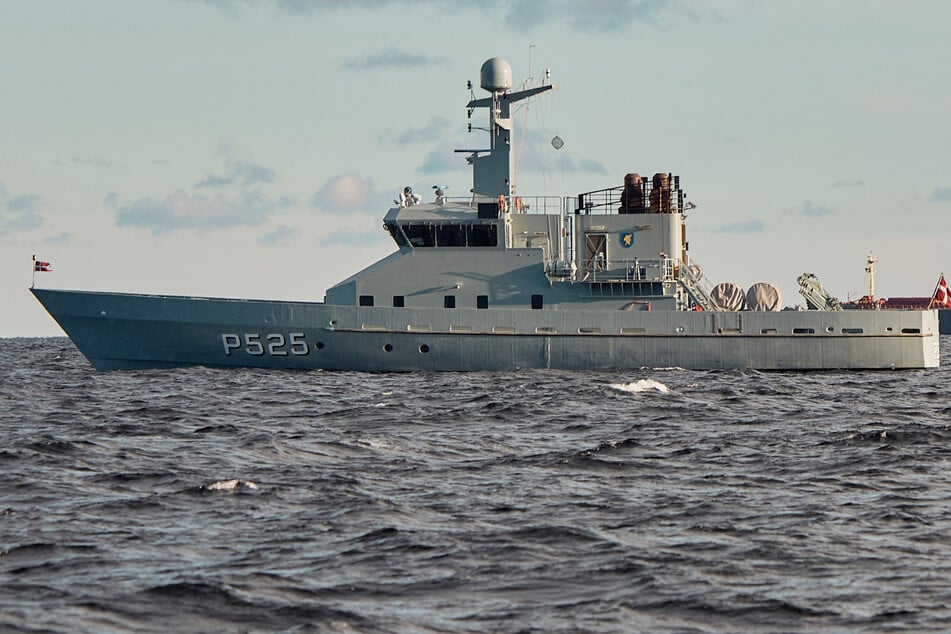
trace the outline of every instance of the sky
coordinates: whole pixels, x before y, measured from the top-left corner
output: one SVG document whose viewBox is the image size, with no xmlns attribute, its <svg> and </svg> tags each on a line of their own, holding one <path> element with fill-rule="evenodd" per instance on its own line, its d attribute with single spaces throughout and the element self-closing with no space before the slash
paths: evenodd
<svg viewBox="0 0 951 634">
<path fill-rule="evenodd" d="M 828 0 L 535 0 L 462 2 L 378 0 L 82 0 L 0 0 L 0 337 L 62 335 L 61 331 L 30 294 L 33 255 L 52 264 L 53 272 L 35 274 L 37 287 L 321 301 L 327 288 L 396 249 L 380 221 L 406 184 L 423 193 L 447 184 L 450 195 L 465 195 L 472 177 L 456 148 L 481 147 L 485 132 L 467 132 L 468 79 L 478 88 L 480 66 L 491 56 L 508 60 L 516 84 L 541 81 L 547 68 L 556 87 L 519 112 L 519 194 L 568 196 L 622 184 L 625 173 L 674 172 L 695 208 L 687 218 L 690 253 L 712 283 L 774 283 L 788 305 L 803 304 L 795 277 L 808 271 L 841 300 L 867 294 L 866 255 L 877 257 L 876 297 L 930 295 L 941 272 L 951 273 L 951 168 L 950 3 L 942 1 Z M 556 134 L 565 141 L 558 151 L 549 142 Z"/>
</svg>

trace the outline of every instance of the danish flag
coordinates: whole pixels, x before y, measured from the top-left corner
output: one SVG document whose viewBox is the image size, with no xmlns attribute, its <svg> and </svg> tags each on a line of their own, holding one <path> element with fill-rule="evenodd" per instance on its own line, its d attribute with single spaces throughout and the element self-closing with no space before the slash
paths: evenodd
<svg viewBox="0 0 951 634">
<path fill-rule="evenodd" d="M 943 274 L 942 274 L 939 280 L 935 291 L 930 303 L 929 307 L 946 308 L 951 308 L 951 293 L 950 293 Z"/>
<path fill-rule="evenodd" d="M 34 272 L 48 272 L 52 271 L 50 262 L 37 260 L 34 263 Z"/>
</svg>

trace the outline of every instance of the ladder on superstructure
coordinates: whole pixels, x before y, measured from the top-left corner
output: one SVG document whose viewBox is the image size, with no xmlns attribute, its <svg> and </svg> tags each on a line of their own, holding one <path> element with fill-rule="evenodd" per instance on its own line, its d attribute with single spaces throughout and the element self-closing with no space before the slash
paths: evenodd
<svg viewBox="0 0 951 634">
<path fill-rule="evenodd" d="M 713 287 L 704 275 L 701 267 L 696 264 L 688 264 L 680 267 L 679 272 L 679 282 L 695 304 L 699 305 L 704 311 L 718 311 L 722 310 L 712 299 L 710 295 Z"/>
</svg>

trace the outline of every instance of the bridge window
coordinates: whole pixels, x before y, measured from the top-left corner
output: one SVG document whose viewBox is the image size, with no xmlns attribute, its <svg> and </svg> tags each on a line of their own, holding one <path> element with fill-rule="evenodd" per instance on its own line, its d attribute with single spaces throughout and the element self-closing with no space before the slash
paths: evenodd
<svg viewBox="0 0 951 634">
<path fill-rule="evenodd" d="M 488 295 L 478 295 L 476 299 L 477 301 L 477 309 L 488 309 Z"/>
<path fill-rule="evenodd" d="M 456 297 L 453 295 L 444 296 L 444 308 L 451 309 L 456 307 Z"/>
<path fill-rule="evenodd" d="M 436 246 L 445 247 L 498 247 L 498 228 L 496 224 L 476 224 L 448 223 L 437 225 L 426 223 L 407 223 L 398 227 L 394 225 L 385 225 L 400 246 L 409 245 L 415 247 L 432 247 Z"/>
<path fill-rule="evenodd" d="M 405 307 L 405 299 L 403 295 L 393 296 L 393 301 L 392 303 L 393 307 Z"/>
<path fill-rule="evenodd" d="M 468 246 L 473 247 L 495 247 L 498 245 L 497 224 L 476 224 L 468 225 L 467 230 Z"/>
<path fill-rule="evenodd" d="M 466 226 L 462 224 L 441 224 L 436 227 L 436 241 L 438 246 L 443 247 L 466 247 Z"/>
<path fill-rule="evenodd" d="M 412 246 L 417 247 L 430 247 L 435 246 L 435 233 L 433 225 L 429 224 L 403 224 L 402 228 Z"/>
<path fill-rule="evenodd" d="M 374 306 L 374 296 L 370 295 L 360 295 L 359 298 L 359 306 L 366 307 L 370 307 Z"/>
</svg>

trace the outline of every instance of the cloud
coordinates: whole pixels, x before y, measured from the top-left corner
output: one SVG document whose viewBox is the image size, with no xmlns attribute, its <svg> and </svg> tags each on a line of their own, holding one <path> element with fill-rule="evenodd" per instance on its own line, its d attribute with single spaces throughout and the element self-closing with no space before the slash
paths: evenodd
<svg viewBox="0 0 951 634">
<path fill-rule="evenodd" d="M 445 64 L 445 58 L 439 57 L 431 57 L 399 50 L 391 47 L 379 53 L 366 56 L 362 58 L 346 61 L 341 64 L 341 68 L 348 70 L 373 70 L 381 68 L 401 68 L 435 66 Z"/>
<path fill-rule="evenodd" d="M 333 178 L 328 181 L 311 197 L 310 202 L 311 207 L 333 212 L 368 211 L 369 200 L 380 197 L 373 194 L 373 187 L 371 181 L 353 173 L 348 173 Z"/>
<path fill-rule="evenodd" d="M 512 31 L 528 31 L 558 22 L 566 23 L 572 30 L 591 32 L 622 32 L 635 23 L 664 28 L 679 20 L 699 21 L 702 16 L 690 4 L 678 0 L 484 0 L 476 4 L 413 0 L 353 0 L 346 2 L 339 0 L 204 0 L 205 4 L 216 7 L 227 15 L 235 15 L 244 7 L 266 6 L 292 15 L 309 15 L 354 9 L 376 10 L 391 7 L 412 7 L 428 4 L 445 13 L 479 12 L 495 19 Z"/>
<path fill-rule="evenodd" d="M 416 129 L 407 129 L 398 136 L 396 141 L 399 146 L 404 146 L 412 143 L 421 142 L 433 142 L 444 138 L 449 128 L 449 120 L 444 117 L 433 117 L 424 127 Z"/>
<path fill-rule="evenodd" d="M 275 171 L 269 168 L 251 162 L 243 161 L 234 164 L 229 172 L 224 175 L 209 175 L 195 186 L 199 188 L 218 188 L 236 185 L 244 187 L 249 187 L 254 185 L 272 183 L 275 179 Z"/>
<path fill-rule="evenodd" d="M 435 174 L 447 172 L 465 171 L 471 169 L 466 160 L 464 153 L 457 153 L 453 150 L 466 146 L 463 144 L 458 144 L 444 143 L 430 151 L 424 158 L 422 162 L 417 169 L 418 172 L 424 174 Z"/>
<path fill-rule="evenodd" d="M 713 230 L 716 233 L 750 234 L 763 232 L 764 228 L 763 222 L 759 221 L 742 221 L 723 226 L 717 229 Z"/>
<path fill-rule="evenodd" d="M 865 187 L 865 183 L 863 180 L 853 179 L 841 179 L 831 184 L 833 188 L 861 188 Z"/>
<path fill-rule="evenodd" d="M 556 164 L 560 171 L 575 173 L 580 173 L 607 174 L 607 171 L 603 164 L 598 161 L 591 159 L 583 159 L 576 161 L 570 157 L 566 157 Z M 526 170 L 543 171 L 541 166 L 523 162 L 521 168 Z M 544 170 L 545 171 L 550 171 L 550 167 Z"/>
<path fill-rule="evenodd" d="M 207 5 L 215 7 L 229 15 L 235 15 L 243 6 L 271 6 L 286 13 L 298 15 L 305 15 L 317 13 L 323 11 L 331 11 L 347 7 L 375 9 L 388 5 L 405 4 L 405 2 L 394 2 L 390 0 L 349 0 L 345 2 L 338 0 L 201 0 Z"/>
<path fill-rule="evenodd" d="M 939 203 L 951 202 L 951 187 L 936 187 L 928 197 L 928 201 Z"/>
<path fill-rule="evenodd" d="M 500 7 L 506 11 L 503 22 L 513 27 L 525 25 L 530 29 L 560 21 L 566 22 L 573 30 L 599 33 L 624 31 L 634 24 L 644 24 L 657 27 L 663 27 L 673 22 L 675 18 L 697 21 L 701 18 L 698 13 L 676 0 L 521 0 L 517 2 L 509 2 L 505 0 L 496 0 L 482 4 L 483 8 Z"/>
<path fill-rule="evenodd" d="M 11 197 L 7 193 L 6 189 L 0 184 L 0 236 L 11 234 L 15 232 L 24 232 L 40 227 L 44 222 L 38 211 L 41 201 L 39 196 L 31 194 L 23 194 Z"/>
<path fill-rule="evenodd" d="M 800 210 L 800 215 L 808 217 L 820 217 L 829 215 L 833 213 L 832 209 L 819 205 L 815 206 L 807 200 L 802 206 Z"/>
<path fill-rule="evenodd" d="M 66 160 L 57 160 L 53 163 L 59 166 L 65 166 L 69 165 L 76 166 L 88 166 L 104 168 L 110 168 L 114 166 L 113 163 L 100 157 L 78 157 L 74 156 Z"/>
<path fill-rule="evenodd" d="M 188 229 L 203 230 L 219 229 L 239 226 L 254 226 L 262 224 L 270 218 L 275 205 L 260 191 L 247 191 L 234 198 L 218 193 L 210 198 L 199 195 L 191 195 L 179 190 L 160 200 L 152 198 L 142 198 L 118 210 L 116 224 L 121 227 L 151 228 L 153 235 Z"/>
<path fill-rule="evenodd" d="M 104 196 L 103 200 L 103 204 L 108 207 L 113 208 L 117 207 L 118 203 L 118 196 L 116 192 L 109 192 Z"/>
<path fill-rule="evenodd" d="M 258 244 L 270 246 L 288 242 L 297 237 L 300 232 L 296 229 L 285 226 L 281 226 L 268 233 L 258 238 L 257 242 Z"/>
</svg>

